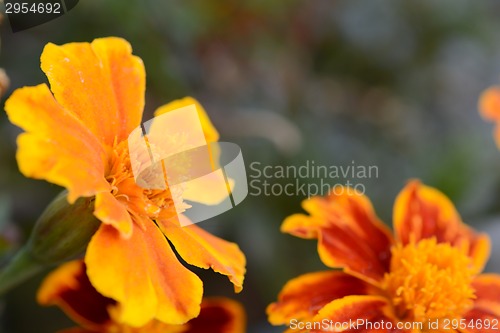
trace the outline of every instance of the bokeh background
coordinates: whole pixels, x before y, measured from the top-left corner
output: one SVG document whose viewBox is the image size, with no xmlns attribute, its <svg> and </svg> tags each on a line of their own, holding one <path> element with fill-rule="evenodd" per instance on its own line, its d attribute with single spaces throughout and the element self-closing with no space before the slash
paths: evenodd
<svg viewBox="0 0 500 333">
<path fill-rule="evenodd" d="M 444 191 L 456 204 L 465 222 L 492 235 L 494 250 L 487 270 L 500 273 L 500 154 L 492 139 L 492 126 L 482 121 L 477 111 L 478 96 L 487 86 L 500 83 L 500 2 L 493 0 L 428 0 L 408 1 L 386 0 L 345 1 L 326 0 L 288 1 L 136 0 L 82 0 L 78 6 L 62 17 L 33 29 L 12 34 L 5 17 L 2 25 L 0 67 L 5 69 L 11 82 L 1 105 L 13 89 L 47 81 L 39 68 L 39 57 L 46 42 L 60 44 L 114 35 L 126 38 L 144 61 L 147 72 L 147 96 L 145 120 L 150 119 L 155 108 L 174 99 L 189 95 L 201 100 L 224 140 L 234 142 L 242 147 L 245 163 L 259 162 L 263 165 L 303 165 L 308 160 L 320 165 L 377 165 L 379 178 L 361 180 L 381 219 L 390 225 L 393 200 L 409 178 L 417 178 Z M 249 259 L 245 290 L 236 296 L 226 279 L 210 272 L 202 272 L 207 295 L 227 295 L 242 302 L 248 313 L 249 332 L 281 332 L 267 324 L 264 311 L 286 281 L 302 273 L 325 269 L 318 258 L 315 242 L 297 239 L 279 232 L 280 224 L 287 215 L 300 211 L 301 196 L 262 196 L 250 196 L 237 208 L 201 224 L 205 228 L 240 245 Z M 0 210 L 2 265 L 15 248 L 25 241 L 34 222 L 47 204 L 61 189 L 45 182 L 24 178 L 18 171 L 15 159 L 17 128 L 9 123 L 4 112 L 0 112 Z M 51 332 L 73 325 L 57 308 L 39 308 L 34 299 L 42 275 L 19 287 L 0 300 L 1 332 L 18 333 Z M 341 185 L 350 179 L 331 180 Z M 309 179 L 300 179 L 301 183 L 315 182 Z"/>
</svg>

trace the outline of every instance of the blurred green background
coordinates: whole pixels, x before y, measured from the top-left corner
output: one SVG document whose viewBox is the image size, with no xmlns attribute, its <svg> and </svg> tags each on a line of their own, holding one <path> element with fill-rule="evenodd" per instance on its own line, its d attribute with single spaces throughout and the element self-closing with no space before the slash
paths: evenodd
<svg viewBox="0 0 500 333">
<path fill-rule="evenodd" d="M 39 67 L 39 57 L 46 42 L 60 44 L 114 35 L 126 38 L 145 63 L 147 74 L 147 99 L 144 120 L 150 119 L 155 108 L 174 99 L 189 95 L 198 99 L 206 108 L 224 140 L 241 145 L 246 165 L 256 162 L 266 165 L 302 165 L 311 160 L 318 165 L 376 165 L 379 177 L 361 181 L 381 218 L 390 225 L 393 200 L 409 178 L 420 178 L 426 183 L 439 188 L 452 198 L 466 222 L 491 234 L 495 247 L 487 270 L 500 272 L 500 155 L 491 136 L 492 126 L 483 122 L 477 112 L 477 99 L 483 89 L 500 82 L 500 1 L 440 0 L 397 1 L 393 0 L 338 1 L 330 0 L 284 1 L 140 0 L 82 0 L 78 6 L 62 17 L 33 29 L 12 33 L 5 18 L 1 30 L 2 44 L 0 64 L 12 80 L 7 97 L 13 89 L 47 81 Z M 216 234 L 240 244 L 249 259 L 244 292 L 235 296 L 227 279 L 210 272 L 199 272 L 205 281 L 206 295 L 227 295 L 242 302 L 248 312 L 249 332 L 281 332 L 283 328 L 273 328 L 266 322 L 265 307 L 274 300 L 285 281 L 304 273 L 325 268 L 318 259 L 315 242 L 297 239 L 279 232 L 280 224 L 287 215 L 301 211 L 302 196 L 250 196 L 239 207 L 200 225 Z M 61 189 L 45 182 L 24 178 L 18 171 L 15 159 L 17 128 L 10 124 L 2 111 L 0 115 L 0 215 L 2 260 L 14 249 L 25 241 L 34 222 L 47 204 Z M 51 332 L 73 325 L 57 308 L 40 308 L 34 301 L 41 276 L 15 289 L 0 301 L 1 333 Z M 333 179 L 342 185 L 350 179 Z M 300 179 L 307 184 L 318 180 Z M 285 183 L 291 180 L 272 180 Z"/>
</svg>

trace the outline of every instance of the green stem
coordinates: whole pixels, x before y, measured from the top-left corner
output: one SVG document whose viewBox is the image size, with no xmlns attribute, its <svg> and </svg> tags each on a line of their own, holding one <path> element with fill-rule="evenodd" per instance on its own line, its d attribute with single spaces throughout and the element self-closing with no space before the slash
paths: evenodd
<svg viewBox="0 0 500 333">
<path fill-rule="evenodd" d="M 22 248 L 16 255 L 3 271 L 0 272 L 0 296 L 4 295 L 8 291 L 40 272 L 44 268 L 43 265 L 39 264 L 25 248 Z"/>
</svg>

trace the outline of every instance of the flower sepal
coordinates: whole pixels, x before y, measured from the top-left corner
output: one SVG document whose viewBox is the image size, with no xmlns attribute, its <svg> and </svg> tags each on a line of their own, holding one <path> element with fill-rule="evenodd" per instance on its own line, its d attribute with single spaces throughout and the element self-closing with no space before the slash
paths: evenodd
<svg viewBox="0 0 500 333">
<path fill-rule="evenodd" d="M 73 259 L 83 254 L 91 238 L 98 229 L 100 222 L 93 214 L 94 206 L 94 198 L 80 198 L 73 204 L 69 204 L 67 200 L 67 191 L 62 191 L 47 207 L 37 221 L 27 243 L 0 273 L 0 295 L 33 276 L 45 268 Z"/>
</svg>

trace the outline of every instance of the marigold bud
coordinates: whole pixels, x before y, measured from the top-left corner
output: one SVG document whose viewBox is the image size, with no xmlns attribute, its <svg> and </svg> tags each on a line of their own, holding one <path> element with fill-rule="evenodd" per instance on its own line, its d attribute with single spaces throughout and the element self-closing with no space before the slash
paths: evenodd
<svg viewBox="0 0 500 333">
<path fill-rule="evenodd" d="M 36 223 L 27 244 L 26 244 L 0 274 L 0 294 L 6 291 L 34 275 L 44 268 L 75 258 L 83 253 L 92 236 L 98 229 L 100 222 L 93 214 L 94 198 L 80 198 L 72 205 L 66 200 L 67 194 L 65 190 L 52 201 L 42 214 Z"/>
</svg>

